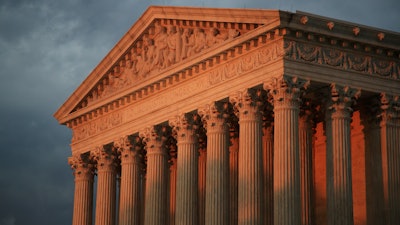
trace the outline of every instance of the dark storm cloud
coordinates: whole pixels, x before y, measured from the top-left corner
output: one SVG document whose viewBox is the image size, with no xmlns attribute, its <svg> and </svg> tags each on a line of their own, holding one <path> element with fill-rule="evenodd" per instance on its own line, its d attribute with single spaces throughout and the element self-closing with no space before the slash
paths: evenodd
<svg viewBox="0 0 400 225">
<path fill-rule="evenodd" d="M 399 4 L 395 1 L 375 1 L 371 0 L 361 1 L 320 1 L 314 0 L 294 1 L 274 0 L 270 1 L 250 0 L 214 0 L 192 1 L 185 0 L 163 1 L 126 0 L 122 1 L 94 0 L 71 0 L 67 1 L 43 0 L 2 0 L 0 6 L 0 120 L 0 225 L 28 224 L 33 225 L 71 225 L 73 193 L 73 175 L 67 164 L 67 157 L 71 154 L 68 146 L 71 136 L 70 131 L 66 128 L 58 125 L 52 115 L 57 109 L 124 34 L 149 5 L 177 5 L 219 7 L 272 8 L 292 11 L 300 10 L 335 18 L 400 31 Z"/>
<path fill-rule="evenodd" d="M 12 1 L 2 2 L 0 6 L 0 75 L 2 79 L 0 86 L 1 119 L 0 128 L 0 225 L 34 224 L 70 224 L 72 219 L 73 183 L 72 171 L 68 168 L 67 157 L 71 154 L 68 146 L 71 136 L 70 131 L 64 127 L 59 126 L 51 116 L 57 109 L 131 25 L 139 14 L 133 12 L 133 2 L 113 4 L 109 1 L 42 1 Z"/>
</svg>

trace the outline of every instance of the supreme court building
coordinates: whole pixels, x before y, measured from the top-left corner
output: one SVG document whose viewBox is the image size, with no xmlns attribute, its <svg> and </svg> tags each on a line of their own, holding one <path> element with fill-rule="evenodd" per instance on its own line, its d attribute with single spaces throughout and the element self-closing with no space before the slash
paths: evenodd
<svg viewBox="0 0 400 225">
<path fill-rule="evenodd" d="M 73 133 L 71 144 L 72 156 L 67 160 L 74 170 L 75 184 L 73 215 L 73 225 L 345 225 L 399 225 L 400 219 L 400 34 L 388 31 L 301 12 L 292 13 L 274 10 L 225 9 L 152 6 L 146 11 L 59 109 L 54 116 L 60 123 L 69 127 Z"/>
</svg>

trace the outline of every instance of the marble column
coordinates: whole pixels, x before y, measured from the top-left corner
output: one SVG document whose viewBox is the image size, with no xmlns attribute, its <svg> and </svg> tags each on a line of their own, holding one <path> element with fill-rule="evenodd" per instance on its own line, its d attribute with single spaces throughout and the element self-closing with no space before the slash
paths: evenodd
<svg viewBox="0 0 400 225">
<path fill-rule="evenodd" d="M 199 188 L 198 186 L 199 193 L 198 191 L 199 209 L 199 225 L 205 225 L 205 201 L 206 179 L 206 173 L 207 153 L 206 149 L 207 147 L 206 136 L 204 132 L 204 135 L 199 135 L 199 149 L 198 170 L 198 182 Z"/>
<path fill-rule="evenodd" d="M 398 96 L 391 96 L 383 93 L 381 96 L 381 111 L 382 109 L 380 126 L 381 134 L 381 145 L 383 165 L 384 165 L 383 172 L 384 193 L 387 224 L 390 225 L 400 224 L 400 193 L 399 189 L 400 185 L 400 101 Z"/>
<path fill-rule="evenodd" d="M 172 151 L 170 151 L 169 156 L 170 157 L 169 162 L 169 189 L 168 193 L 169 193 L 168 199 L 169 209 L 169 217 L 168 222 L 169 220 L 169 225 L 175 225 L 176 223 L 176 198 L 177 188 L 176 190 L 177 182 L 177 152 L 175 149 Z"/>
<path fill-rule="evenodd" d="M 301 209 L 302 225 L 312 225 L 313 223 L 312 219 L 313 211 L 312 186 L 313 188 L 313 173 L 312 164 L 313 147 L 314 119 L 316 112 L 314 107 L 309 100 L 304 100 L 300 108 L 299 127 L 299 139 L 300 161 L 300 187 L 301 205 Z"/>
<path fill-rule="evenodd" d="M 145 212 L 146 204 L 145 200 L 146 192 L 146 187 L 147 167 L 147 153 L 146 155 L 144 150 L 144 159 L 142 163 L 142 167 L 140 175 L 141 184 L 140 188 L 140 201 L 141 205 L 140 216 L 140 225 L 142 225 L 144 224 Z"/>
<path fill-rule="evenodd" d="M 100 146 L 90 153 L 94 156 L 93 157 L 97 162 L 97 187 L 96 206 L 95 225 L 114 225 L 116 220 L 116 167 L 117 166 L 115 153 L 110 147 Z"/>
<path fill-rule="evenodd" d="M 81 155 L 68 158 L 68 162 L 71 166 L 74 171 L 75 182 L 74 201 L 73 214 L 73 218 L 72 225 L 92 225 L 93 194 L 94 167 L 93 162 L 86 157 Z"/>
<path fill-rule="evenodd" d="M 198 225 L 198 150 L 197 130 L 199 126 L 200 117 L 196 114 L 181 114 L 170 120 L 169 122 L 176 134 L 177 145 L 179 157 L 177 159 L 177 172 L 176 195 L 176 225 Z"/>
<path fill-rule="evenodd" d="M 141 141 L 139 137 L 130 137 L 126 136 L 114 142 L 114 146 L 118 149 L 116 150 L 120 153 L 121 167 L 120 190 L 119 214 L 118 223 L 120 225 L 140 225 L 140 211 L 141 207 L 140 200 L 140 195 L 141 183 L 140 179 L 142 155 L 142 148 Z"/>
<path fill-rule="evenodd" d="M 284 77 L 271 80 L 271 82 L 264 84 L 264 88 L 268 89 L 273 98 L 272 102 L 274 109 L 274 225 L 301 225 L 300 170 L 299 137 L 298 127 L 300 99 L 302 91 L 310 83 L 295 77 L 282 76 Z"/>
<path fill-rule="evenodd" d="M 329 96 L 326 109 L 326 129 L 330 129 L 327 132 L 327 160 L 327 210 L 328 225 L 335 225 L 339 224 L 344 225 L 350 225 L 354 224 L 353 215 L 352 178 L 351 169 L 351 145 L 350 126 L 352 114 L 352 109 L 351 107 L 355 99 L 359 97 L 361 91 L 346 87 L 341 87 L 335 84 L 331 84 Z"/>
<path fill-rule="evenodd" d="M 220 102 L 216 102 L 199 109 L 199 113 L 202 117 L 203 121 L 206 125 L 207 135 L 207 154 L 206 177 L 206 186 L 205 225 L 229 225 L 229 170 L 228 129 Z"/>
<path fill-rule="evenodd" d="M 229 152 L 230 168 L 229 172 L 230 176 L 229 180 L 230 186 L 229 184 L 230 190 L 230 225 L 237 225 L 238 223 L 238 162 L 239 148 L 238 125 L 236 124 L 230 124 L 230 139 Z"/>
<path fill-rule="evenodd" d="M 263 225 L 263 218 L 264 214 L 263 209 L 264 198 L 263 189 L 263 168 L 262 157 L 263 153 L 262 144 L 262 132 L 261 105 L 267 100 L 261 98 L 263 91 L 258 90 L 249 89 L 234 94 L 230 96 L 230 101 L 234 104 L 239 120 L 239 147 L 238 170 L 238 225 Z"/>
<path fill-rule="evenodd" d="M 273 199 L 274 192 L 273 179 L 273 165 L 274 167 L 273 158 L 274 152 L 273 129 L 273 118 L 264 120 L 263 129 L 263 166 L 264 188 L 264 197 L 265 201 L 264 210 L 264 224 L 269 225 L 273 225 L 273 206 L 274 208 Z"/>
<path fill-rule="evenodd" d="M 373 98 L 359 104 L 361 105 L 360 114 L 361 120 L 363 127 L 365 151 L 365 169 L 366 191 L 366 225 L 371 225 L 386 224 L 383 188 L 383 183 L 382 156 L 380 134 L 380 117 L 381 111 L 379 110 L 380 106 L 380 100 L 377 98 Z"/>
<path fill-rule="evenodd" d="M 165 127 L 157 126 L 153 126 L 139 133 L 146 145 L 147 155 L 147 169 L 145 195 L 145 206 L 144 225 L 165 225 L 168 217 L 167 214 L 168 204 L 167 206 L 168 194 L 167 180 L 168 174 L 168 154 L 167 149 L 164 143 L 166 139 L 164 135 L 165 131 Z"/>
</svg>

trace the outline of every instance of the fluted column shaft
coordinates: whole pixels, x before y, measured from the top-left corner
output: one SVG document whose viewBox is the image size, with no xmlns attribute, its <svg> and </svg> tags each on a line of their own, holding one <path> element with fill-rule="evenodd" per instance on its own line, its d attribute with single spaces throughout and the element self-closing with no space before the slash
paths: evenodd
<svg viewBox="0 0 400 225">
<path fill-rule="evenodd" d="M 385 203 L 387 222 L 388 225 L 400 224 L 400 193 L 399 189 L 400 185 L 400 117 L 400 102 L 399 98 L 382 94 L 381 99 L 382 119 L 380 124 L 381 132 L 381 148 L 383 156 L 382 157 L 384 168 L 383 167 L 384 190 Z"/>
<path fill-rule="evenodd" d="M 94 168 L 93 164 L 85 160 L 83 160 L 80 156 L 76 157 L 69 157 L 69 163 L 74 170 L 75 184 L 74 199 L 73 218 L 72 225 L 92 225 L 92 220 L 93 198 L 93 188 Z"/>
<path fill-rule="evenodd" d="M 264 192 L 265 204 L 264 206 L 265 210 L 264 224 L 269 225 L 273 225 L 273 206 L 274 208 L 273 199 L 274 194 L 273 177 L 273 165 L 274 167 L 273 158 L 274 147 L 273 134 L 273 128 L 272 124 L 270 124 L 263 129 L 263 167 L 264 173 L 263 171 L 264 183 Z"/>
<path fill-rule="evenodd" d="M 147 158 L 147 170 L 145 194 L 145 212 L 144 225 L 165 225 L 167 220 L 167 200 L 168 190 L 167 186 L 168 166 L 168 156 L 167 151 L 164 145 L 164 138 L 152 127 L 140 134 L 145 139 L 142 139 L 146 142 Z"/>
<path fill-rule="evenodd" d="M 175 118 L 175 121 L 170 121 L 170 125 L 172 125 L 177 134 L 176 136 L 179 157 L 177 159 L 177 172 L 176 195 L 176 225 L 198 225 L 198 151 L 198 147 L 196 129 L 189 119 L 192 118 L 186 118 L 187 115 L 180 115 Z"/>
<path fill-rule="evenodd" d="M 231 96 L 231 100 L 238 111 L 239 125 L 239 147 L 238 170 L 238 225 L 263 225 L 263 206 L 264 200 L 263 188 L 262 139 L 262 124 L 260 106 L 255 98 L 249 90 L 246 90 L 242 92 L 238 92 L 235 96 Z"/>
<path fill-rule="evenodd" d="M 366 225 L 373 225 L 386 224 L 385 213 L 383 187 L 383 179 L 381 145 L 379 119 L 379 103 L 373 99 L 363 103 L 360 112 L 362 123 L 364 127 L 363 131 L 365 139 L 365 169 L 366 191 Z"/>
<path fill-rule="evenodd" d="M 170 154 L 171 159 L 170 160 L 169 179 L 169 225 L 175 225 L 176 223 L 176 199 L 177 187 L 176 189 L 177 183 L 177 160 L 176 156 L 171 156 Z"/>
<path fill-rule="evenodd" d="M 97 176 L 98 174 L 97 183 L 96 210 L 95 225 L 115 225 L 116 203 L 116 171 L 115 154 L 111 151 L 102 146 L 94 151 L 94 155 L 97 162 Z"/>
<path fill-rule="evenodd" d="M 300 103 L 301 89 L 307 87 L 308 82 L 299 79 L 284 76 L 283 78 L 276 79 L 270 84 L 266 86 L 270 88 L 270 93 L 273 97 L 274 117 L 274 225 L 301 225 L 300 172 L 299 137 L 298 125 L 299 123 L 299 107 Z"/>
<path fill-rule="evenodd" d="M 198 194 L 199 206 L 199 225 L 205 225 L 205 200 L 206 180 L 206 171 L 207 153 L 205 147 L 199 149 L 199 163 L 198 168 L 199 166 L 198 172 L 198 176 L 199 190 Z"/>
<path fill-rule="evenodd" d="M 230 160 L 230 177 L 229 181 L 230 185 L 230 225 L 237 225 L 238 223 L 238 160 L 239 146 L 239 142 L 238 133 L 235 131 L 233 131 L 231 129 L 230 136 L 229 156 Z"/>
<path fill-rule="evenodd" d="M 354 98 L 358 98 L 359 94 L 356 90 L 351 89 L 347 87 L 342 87 L 332 84 L 330 94 L 330 101 L 328 102 L 326 114 L 327 114 L 327 129 L 330 129 L 327 138 L 329 148 L 327 148 L 327 179 L 328 225 L 335 225 L 339 224 L 344 225 L 350 225 L 354 224 L 353 217 L 352 176 L 351 171 L 351 140 L 350 131 L 351 115 L 352 111 L 351 107 Z"/>
<path fill-rule="evenodd" d="M 136 146 L 127 138 L 129 137 L 125 137 L 119 141 L 114 143 L 120 153 L 121 165 L 120 191 L 119 214 L 118 225 L 140 225 L 140 208 L 141 210 L 140 198 L 141 180 L 140 182 L 141 164 L 142 157 L 141 152 L 142 150 L 140 146 Z"/>
<path fill-rule="evenodd" d="M 309 109 L 303 110 L 299 119 L 299 135 L 300 157 L 300 187 L 301 205 L 301 209 L 302 225 L 312 225 L 312 214 L 313 210 L 312 201 L 312 184 L 313 181 L 312 174 L 313 176 L 312 165 L 313 135 L 313 129 L 312 112 Z"/>
<path fill-rule="evenodd" d="M 228 141 L 229 141 L 227 125 L 214 104 L 207 106 L 199 111 L 201 114 L 206 125 L 207 135 L 207 154 L 206 177 L 206 185 L 205 225 L 229 225 L 229 158 Z"/>
</svg>

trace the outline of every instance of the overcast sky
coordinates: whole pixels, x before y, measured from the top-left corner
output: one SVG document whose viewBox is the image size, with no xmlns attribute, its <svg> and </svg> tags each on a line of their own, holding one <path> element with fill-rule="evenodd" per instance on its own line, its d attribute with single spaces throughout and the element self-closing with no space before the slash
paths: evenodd
<svg viewBox="0 0 400 225">
<path fill-rule="evenodd" d="M 121 0 L 115 1 L 101 0 L 0 0 L 0 176 L 0 225 L 70 225 L 72 220 L 73 196 L 74 187 L 72 171 L 67 163 L 67 158 L 71 153 L 69 146 L 71 134 L 67 128 L 59 125 L 52 115 L 146 9 L 150 5 L 167 5 L 280 9 L 293 12 L 299 10 L 334 18 L 400 32 L 400 5 L 398 0 L 296 0 L 289 1 L 279 0 L 239 0 L 235 1 L 221 0 L 183 0 L 169 1 Z"/>
</svg>

